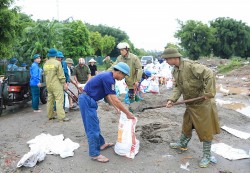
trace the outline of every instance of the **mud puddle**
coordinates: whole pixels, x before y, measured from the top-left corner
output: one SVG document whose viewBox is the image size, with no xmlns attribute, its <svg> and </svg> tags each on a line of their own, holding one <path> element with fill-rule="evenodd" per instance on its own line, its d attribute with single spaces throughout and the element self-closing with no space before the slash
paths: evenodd
<svg viewBox="0 0 250 173">
<path fill-rule="evenodd" d="M 243 88 L 229 87 L 229 95 L 225 95 L 224 93 L 218 92 L 216 95 L 216 104 L 224 108 L 234 110 L 240 113 L 249 117 L 250 117 L 250 97 L 248 96 L 249 92 L 249 89 Z"/>
<path fill-rule="evenodd" d="M 151 143 L 162 143 L 163 141 L 163 137 L 161 133 L 161 132 L 165 132 L 169 126 L 168 124 L 165 124 L 158 122 L 154 123 L 152 123 L 141 126 L 141 133 L 140 135 L 142 138 L 143 139 L 150 142 Z"/>
</svg>

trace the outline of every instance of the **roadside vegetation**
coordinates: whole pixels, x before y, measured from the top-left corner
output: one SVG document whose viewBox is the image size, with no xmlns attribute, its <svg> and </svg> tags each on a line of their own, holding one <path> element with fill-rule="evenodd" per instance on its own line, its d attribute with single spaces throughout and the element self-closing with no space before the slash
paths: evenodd
<svg viewBox="0 0 250 173">
<path fill-rule="evenodd" d="M 237 69 L 245 65 L 250 65 L 249 62 L 250 64 L 250 58 L 249 58 L 246 60 L 243 59 L 238 57 L 233 57 L 228 63 L 221 65 L 218 66 L 218 72 L 224 74 L 229 72 L 235 69 Z"/>
</svg>

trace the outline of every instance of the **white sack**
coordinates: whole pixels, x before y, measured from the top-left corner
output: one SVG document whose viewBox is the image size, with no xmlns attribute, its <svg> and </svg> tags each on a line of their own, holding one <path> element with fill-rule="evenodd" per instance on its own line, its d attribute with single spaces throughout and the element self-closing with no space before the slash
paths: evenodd
<svg viewBox="0 0 250 173">
<path fill-rule="evenodd" d="M 227 159 L 232 160 L 237 160 L 241 159 L 250 158 L 250 157 L 244 150 L 240 149 L 232 148 L 232 147 L 227 145 L 223 143 L 216 143 L 218 144 L 214 144 L 211 146 L 211 150 L 215 153 Z"/>
<path fill-rule="evenodd" d="M 127 84 L 126 86 L 125 79 L 123 79 L 119 81 L 117 79 L 115 85 L 117 94 L 119 95 L 120 94 L 126 94 Z"/>
<path fill-rule="evenodd" d="M 134 159 L 135 155 L 139 152 L 139 140 L 136 139 L 135 133 L 135 129 L 137 122 L 137 118 L 133 119 L 127 119 L 126 115 L 122 112 L 121 112 L 118 129 L 118 138 L 114 148 L 115 153 L 116 153 L 119 155 Z"/>
</svg>

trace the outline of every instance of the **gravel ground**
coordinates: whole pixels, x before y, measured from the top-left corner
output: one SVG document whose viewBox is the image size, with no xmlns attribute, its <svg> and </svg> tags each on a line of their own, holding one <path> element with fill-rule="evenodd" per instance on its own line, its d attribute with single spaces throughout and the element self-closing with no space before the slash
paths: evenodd
<svg viewBox="0 0 250 173">
<path fill-rule="evenodd" d="M 33 113 L 31 106 L 31 102 L 22 107 L 19 106 L 8 108 L 0 118 L 0 173 L 11 172 L 24 172 L 45 173 L 56 172 L 60 173 L 89 172 L 133 173 L 137 172 L 150 173 L 154 172 L 161 173 L 179 173 L 188 171 L 180 169 L 180 165 L 189 162 L 189 166 L 190 172 L 197 173 L 222 173 L 226 172 L 239 173 L 247 173 L 250 169 L 250 159 L 245 159 L 234 161 L 230 161 L 222 157 L 212 153 L 218 160 L 218 164 L 210 164 L 208 168 L 203 169 L 198 167 L 198 162 L 202 156 L 202 144 L 199 140 L 195 131 L 193 133 L 193 137 L 189 144 L 189 150 L 183 154 L 175 150 L 169 148 L 169 143 L 178 139 L 181 133 L 182 118 L 185 110 L 185 105 L 174 106 L 172 109 L 162 108 L 148 110 L 135 114 L 138 118 L 138 122 L 136 130 L 136 135 L 140 142 L 140 150 L 135 159 L 130 159 L 116 155 L 112 149 L 105 150 L 101 153 L 110 159 L 109 163 L 103 164 L 92 161 L 88 155 L 88 146 L 81 117 L 79 111 L 74 111 L 67 114 L 71 119 L 69 122 L 60 123 L 55 120 L 48 122 L 46 111 L 46 105 L 41 105 L 43 113 Z M 76 150 L 74 156 L 63 159 L 55 155 L 47 155 L 44 161 L 40 162 L 34 168 L 16 168 L 17 163 L 25 153 L 29 152 L 29 148 L 26 142 L 42 133 L 56 135 L 63 134 L 65 138 L 70 138 L 71 140 L 80 144 L 80 148 Z M 102 133 L 107 142 L 115 142 L 117 138 L 117 132 L 119 117 L 113 109 L 104 103 L 100 101 L 98 111 Z M 230 109 L 226 109 L 222 107 L 218 107 L 220 123 L 222 127 L 224 125 L 246 132 L 250 132 L 250 118 L 242 114 Z M 236 137 L 222 130 L 221 134 L 215 136 L 213 143 L 223 142 L 235 148 L 239 148 L 249 152 L 250 148 L 250 139 L 244 140 Z M 140 103 L 146 107 L 165 103 L 171 91 L 161 87 L 160 94 L 145 94 L 145 100 Z M 243 94 L 239 94 L 227 96 L 219 96 L 226 100 L 232 97 L 237 100 L 243 100 L 249 104 L 249 99 L 246 95 L 250 93 Z M 223 83 L 219 79 L 217 83 Z M 244 88 L 248 90 L 248 86 Z"/>
</svg>

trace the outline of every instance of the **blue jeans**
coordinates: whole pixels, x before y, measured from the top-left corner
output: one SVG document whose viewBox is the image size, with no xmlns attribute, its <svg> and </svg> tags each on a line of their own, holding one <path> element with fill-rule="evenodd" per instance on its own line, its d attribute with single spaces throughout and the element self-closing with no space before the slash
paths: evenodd
<svg viewBox="0 0 250 173">
<path fill-rule="evenodd" d="M 38 110 L 39 104 L 40 92 L 40 88 L 37 86 L 31 86 L 30 89 L 31 87 L 32 102 L 32 106 L 33 110 Z"/>
<path fill-rule="evenodd" d="M 79 101 L 79 105 L 82 118 L 86 134 L 88 139 L 89 151 L 89 156 L 94 157 L 99 156 L 100 154 L 100 148 L 104 143 L 105 145 L 105 141 L 102 135 L 101 134 L 98 116 L 97 115 L 97 111 L 98 106 L 95 100 L 85 94 L 81 94 L 78 99 Z"/>
</svg>

